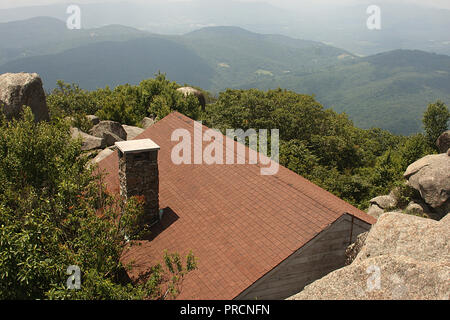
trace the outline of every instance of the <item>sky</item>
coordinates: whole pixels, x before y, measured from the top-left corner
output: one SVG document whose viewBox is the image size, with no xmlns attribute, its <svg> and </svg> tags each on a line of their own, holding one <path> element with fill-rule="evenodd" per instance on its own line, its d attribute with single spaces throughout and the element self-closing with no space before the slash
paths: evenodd
<svg viewBox="0 0 450 320">
<path fill-rule="evenodd" d="M 337 0 L 239 0 L 243 2 L 265 2 L 277 6 L 290 9 L 301 9 L 301 7 L 307 5 L 313 1 L 315 4 L 322 3 L 325 5 L 331 3 L 336 4 Z M 67 2 L 71 1 L 57 0 L 0 0 L 0 9 L 3 9 L 22 6 L 41 5 L 54 4 Z M 426 6 L 431 6 L 441 8 L 450 9 L 450 0 L 390 0 L 390 2 L 399 2 L 407 4 L 410 3 L 420 4 Z M 192 1 L 190 0 L 75 0 L 71 2 L 78 3 L 113 2 L 126 2 L 124 1 L 147 3 L 153 1 L 163 2 L 168 1 Z M 348 5 L 356 4 L 362 0 L 339 0 L 339 4 Z M 374 0 L 374 5 L 381 1 L 377 0 Z"/>
</svg>

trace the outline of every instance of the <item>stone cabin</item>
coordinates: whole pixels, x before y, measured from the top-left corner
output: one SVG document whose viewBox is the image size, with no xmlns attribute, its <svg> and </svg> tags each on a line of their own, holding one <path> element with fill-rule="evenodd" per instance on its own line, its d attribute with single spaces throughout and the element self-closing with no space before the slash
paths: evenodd
<svg viewBox="0 0 450 320">
<path fill-rule="evenodd" d="M 180 142 L 170 140 L 174 129 L 185 129 L 194 136 L 194 120 L 174 111 L 131 141 L 118 143 L 118 150 L 99 163 L 99 169 L 106 173 L 105 182 L 109 191 L 123 196 L 144 195 L 147 203 L 146 210 L 148 219 L 153 225 L 150 237 L 141 241 L 141 245 L 124 252 L 122 259 L 126 263 L 134 260 L 136 266 L 129 274 L 132 279 L 162 260 L 163 251 L 177 252 L 185 256 L 191 249 L 198 260 L 198 269 L 188 274 L 183 282 L 178 299 L 230 300 L 235 299 L 284 299 L 297 293 L 310 283 L 343 266 L 345 262 L 345 249 L 361 233 L 369 230 L 375 219 L 281 165 L 276 175 L 260 175 L 260 164 L 235 164 L 227 165 L 211 164 L 174 164 L 171 159 L 172 148 Z M 253 152 L 246 147 L 246 158 Z"/>
</svg>

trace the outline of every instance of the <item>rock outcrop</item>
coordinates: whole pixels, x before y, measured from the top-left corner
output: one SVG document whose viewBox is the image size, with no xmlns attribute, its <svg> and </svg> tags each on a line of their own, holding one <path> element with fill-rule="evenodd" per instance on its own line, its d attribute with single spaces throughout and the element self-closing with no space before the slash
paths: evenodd
<svg viewBox="0 0 450 320">
<path fill-rule="evenodd" d="M 432 217 L 436 216 L 435 215 L 431 210 L 428 205 L 426 205 L 423 201 L 419 200 L 414 200 L 416 201 L 411 201 L 405 209 L 405 213 L 413 215 L 421 216 L 426 215 Z"/>
<path fill-rule="evenodd" d="M 404 174 L 406 186 L 406 190 L 410 189 L 408 196 L 402 195 L 399 188 L 394 189 L 389 195 L 376 197 L 370 200 L 370 205 L 366 213 L 377 218 L 387 211 L 399 211 L 409 214 L 432 218 L 432 219 L 439 220 L 450 212 L 450 150 L 446 153 L 426 156 L 411 164 L 407 169 Z"/>
<path fill-rule="evenodd" d="M 371 204 L 367 212 L 367 214 L 368 214 L 373 217 L 377 219 L 383 214 L 385 213 L 384 209 L 379 207 L 377 204 Z"/>
<path fill-rule="evenodd" d="M 144 129 L 137 127 L 133 126 L 123 125 L 123 127 L 127 134 L 127 140 L 132 140 L 145 131 Z"/>
<path fill-rule="evenodd" d="M 150 127 L 155 124 L 155 120 L 151 118 L 147 117 L 146 117 L 141 121 L 141 125 L 144 130 Z"/>
<path fill-rule="evenodd" d="M 379 218 L 382 214 L 386 212 L 386 210 L 390 210 L 397 206 L 398 202 L 398 201 L 394 193 L 395 192 L 392 192 L 388 195 L 379 196 L 370 200 L 370 206 L 367 212 L 370 215 L 376 218 Z"/>
<path fill-rule="evenodd" d="M 369 232 L 365 232 L 358 235 L 356 240 L 355 243 L 351 244 L 346 250 L 346 257 L 347 257 L 346 261 L 346 265 L 350 265 L 353 262 L 364 245 L 367 238 Z"/>
<path fill-rule="evenodd" d="M 92 161 L 94 163 L 98 163 L 113 153 L 115 152 L 110 148 L 106 148 L 99 153 L 98 154 Z"/>
<path fill-rule="evenodd" d="M 415 162 L 409 166 L 403 176 L 408 180 L 408 184 L 413 188 L 420 192 L 422 199 L 432 208 L 443 216 L 445 216 L 450 210 L 450 157 L 444 153 L 437 155 L 429 155 Z"/>
<path fill-rule="evenodd" d="M 101 121 L 90 130 L 90 134 L 96 137 L 101 138 L 105 140 L 106 146 L 113 146 L 117 142 L 127 140 L 127 133 L 121 124 L 117 122 L 111 121 Z"/>
<path fill-rule="evenodd" d="M 93 115 L 87 115 L 86 117 L 89 122 L 90 120 L 90 123 L 94 126 L 100 123 L 100 119 L 97 116 Z"/>
<path fill-rule="evenodd" d="M 436 144 L 436 145 L 440 151 L 440 153 L 447 153 L 450 148 L 450 130 L 448 130 L 441 134 L 441 136 L 437 139 Z"/>
<path fill-rule="evenodd" d="M 46 98 L 41 78 L 37 73 L 8 73 L 0 75 L 0 104 L 4 109 L 7 119 L 19 118 L 23 110 L 23 106 L 29 106 L 33 113 L 36 121 L 45 121 L 49 120 L 49 114 L 46 102 Z"/>
<path fill-rule="evenodd" d="M 380 208 L 384 209 L 388 209 L 396 206 L 397 205 L 397 201 L 394 196 L 390 195 L 386 195 L 384 196 L 379 196 L 370 200 L 370 203 L 378 205 Z"/>
<path fill-rule="evenodd" d="M 441 222 L 399 213 L 386 213 L 380 217 L 369 233 L 354 261 L 349 265 L 333 272 L 309 285 L 302 292 L 288 299 L 297 300 L 320 299 L 388 299 L 450 299 L 450 219 L 447 215 Z"/>
<path fill-rule="evenodd" d="M 99 138 L 85 133 L 80 130 L 77 128 L 71 128 L 71 135 L 73 139 L 76 139 L 81 138 L 82 142 L 82 145 L 81 150 L 85 151 L 89 151 L 97 149 L 101 149 L 105 147 L 106 145 L 105 141 L 103 138 Z"/>
</svg>

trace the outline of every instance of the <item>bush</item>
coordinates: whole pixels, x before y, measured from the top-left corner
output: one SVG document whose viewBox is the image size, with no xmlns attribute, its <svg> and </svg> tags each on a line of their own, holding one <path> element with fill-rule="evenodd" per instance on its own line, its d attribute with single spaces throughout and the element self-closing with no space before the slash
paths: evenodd
<svg viewBox="0 0 450 320">
<path fill-rule="evenodd" d="M 184 274 L 195 268 L 192 256 L 188 257 L 187 265 L 173 272 L 158 265 L 144 282 L 134 285 L 122 282 L 124 270 L 130 267 L 121 264 L 120 257 L 127 242 L 125 235 L 130 239 L 139 238 L 143 231 L 137 223 L 143 213 L 141 200 L 132 198 L 125 202 L 106 194 L 103 187 L 101 177 L 93 173 L 92 169 L 86 169 L 87 158 L 81 154 L 81 142 L 70 139 L 69 125 L 64 121 L 52 123 L 35 123 L 30 109 L 26 107 L 23 120 L 1 121 L 0 140 L 0 299 L 126 299 L 161 298 L 162 286 L 174 287 Z M 80 290 L 70 290 L 66 289 L 67 267 L 77 265 L 82 270 L 82 285 Z"/>
</svg>

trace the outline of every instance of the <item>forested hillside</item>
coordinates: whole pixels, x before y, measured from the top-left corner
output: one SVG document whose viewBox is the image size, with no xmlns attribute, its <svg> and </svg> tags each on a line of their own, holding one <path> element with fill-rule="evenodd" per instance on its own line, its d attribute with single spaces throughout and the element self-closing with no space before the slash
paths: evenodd
<svg viewBox="0 0 450 320">
<path fill-rule="evenodd" d="M 407 137 L 393 134 L 381 129 L 361 129 L 355 126 L 347 116 L 325 108 L 312 96 L 281 89 L 265 91 L 255 89 L 245 90 L 227 90 L 220 93 L 217 99 L 210 96 L 206 111 L 202 112 L 195 98 L 185 100 L 180 92 L 175 91 L 181 85 L 168 80 L 162 73 L 154 79 L 148 79 L 135 86 L 122 85 L 112 89 L 107 88 L 94 91 L 88 91 L 62 83 L 47 97 L 52 118 L 74 117 L 80 121 L 87 114 L 96 114 L 102 119 L 108 119 L 131 125 L 139 125 L 141 119 L 147 116 L 161 119 L 173 111 L 178 111 L 194 119 L 203 121 L 207 126 L 224 131 L 228 128 L 255 129 L 279 129 L 281 142 L 280 163 L 297 173 L 307 178 L 345 200 L 365 210 L 368 206 L 370 199 L 380 194 L 388 193 L 395 185 L 404 190 L 402 175 L 409 164 L 425 155 L 435 152 L 434 142 L 437 137 L 430 138 L 421 133 Z"/>
<path fill-rule="evenodd" d="M 345 1 L 309 1 L 305 4 L 300 1 L 237 1 L 215 0 L 165 1 L 142 1 L 138 4 L 121 1 L 108 1 L 106 5 L 102 3 L 83 3 L 81 7 L 83 11 L 83 28 L 92 28 L 113 24 L 120 24 L 160 34 L 184 34 L 206 26 L 236 26 L 260 33 L 274 33 L 297 38 L 319 41 L 347 50 L 359 55 L 369 55 L 396 49 L 414 49 L 446 54 L 450 54 L 450 11 L 433 7 L 433 0 L 429 6 L 418 5 L 417 1 L 379 0 L 375 2 L 371 0 Z M 0 22 L 20 20 L 43 15 L 65 20 L 68 16 L 66 12 L 67 4 L 60 3 L 52 5 L 13 8 L 0 11 Z M 379 5 L 382 9 L 382 29 L 374 32 L 366 27 L 366 21 L 369 16 L 366 11 L 370 5 Z"/>
<path fill-rule="evenodd" d="M 92 43 L 96 43 L 106 41 L 118 41 L 135 39 L 141 37 L 149 36 L 149 32 L 144 32 L 133 28 L 116 25 L 111 25 L 99 28 L 82 30 L 70 30 L 66 27 L 65 23 L 58 19 L 46 17 L 38 17 L 27 20 L 4 23 L 0 23 L 0 64 L 21 58 L 59 53 L 67 50 Z"/>
<path fill-rule="evenodd" d="M 428 104 L 439 99 L 450 104 L 450 57 L 420 51 L 398 50 L 366 57 L 358 57 L 346 51 L 318 42 L 294 39 L 285 36 L 256 34 L 237 27 L 209 27 L 180 36 L 154 35 L 134 29 L 120 26 L 111 26 L 88 30 L 67 30 L 62 21 L 48 18 L 36 18 L 30 20 L 3 24 L 0 33 L 0 69 L 0 73 L 25 71 L 40 73 L 48 89 L 53 89 L 60 78 L 90 90 L 127 83 L 135 85 L 160 70 L 179 84 L 189 83 L 216 94 L 228 88 L 237 89 L 257 88 L 262 90 L 284 88 L 297 92 L 314 95 L 324 107 L 347 113 L 357 126 L 363 128 L 378 127 L 397 134 L 412 134 L 422 131 L 420 119 Z"/>
<path fill-rule="evenodd" d="M 411 134 L 421 131 L 421 115 L 424 111 L 427 104 L 438 99 L 450 103 L 450 57 L 418 51 L 404 50 L 398 50 L 363 58 L 356 58 L 349 63 L 322 69 L 318 72 L 292 74 L 280 77 L 274 77 L 249 84 L 242 87 L 266 89 L 279 87 L 315 95 L 322 104 L 339 112 L 346 112 L 357 126 L 365 128 L 378 127 L 400 134 Z"/>
</svg>

